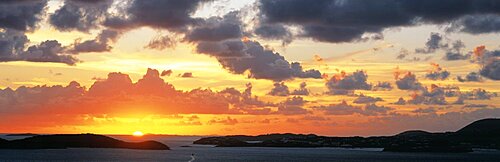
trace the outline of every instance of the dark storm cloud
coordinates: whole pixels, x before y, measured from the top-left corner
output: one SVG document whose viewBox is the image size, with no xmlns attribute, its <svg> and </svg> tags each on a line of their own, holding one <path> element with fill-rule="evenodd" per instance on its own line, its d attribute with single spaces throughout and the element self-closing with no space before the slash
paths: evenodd
<svg viewBox="0 0 500 162">
<path fill-rule="evenodd" d="M 293 38 L 293 36 L 291 32 L 284 26 L 280 24 L 266 24 L 258 26 L 255 30 L 255 34 L 262 38 L 272 40 L 282 40 L 282 44 L 283 46 L 291 43 Z"/>
<path fill-rule="evenodd" d="M 24 31 L 34 29 L 37 25 L 45 11 L 45 8 L 47 4 L 47 0 L 42 0 L 38 1 L 0 1 L 0 28 L 7 28 Z"/>
<path fill-rule="evenodd" d="M 451 26 L 446 30 L 451 31 L 459 31 L 474 34 L 492 33 L 496 33 L 500 32 L 500 17 L 496 14 L 489 14 L 487 15 L 468 15 L 461 18 L 457 21 L 453 22 Z"/>
<path fill-rule="evenodd" d="M 226 41 L 212 42 L 206 41 L 197 43 L 197 52 L 215 57 L 224 68 L 235 74 L 243 74 L 247 71 L 249 72 L 248 76 L 249 78 L 264 79 L 279 81 L 297 78 L 321 78 L 321 73 L 317 70 L 312 69 L 308 70 L 304 70 L 300 64 L 301 63 L 294 62 L 290 63 L 281 55 L 269 49 L 264 48 L 259 42 L 253 41 L 231 40 L 224 40 Z"/>
<path fill-rule="evenodd" d="M 57 10 L 49 17 L 49 22 L 57 29 L 61 31 L 67 31 L 76 30 L 84 32 L 88 32 L 90 29 L 94 29 L 98 27 L 105 17 L 108 9 L 114 1 L 112 0 L 89 1 L 81 0 L 65 0 L 63 6 Z"/>
<path fill-rule="evenodd" d="M 311 38 L 315 40 L 329 42 L 348 42 L 365 40 L 364 34 L 379 34 L 385 29 L 393 27 L 401 27 L 422 24 L 437 24 L 450 23 L 458 20 L 462 17 L 473 14 L 475 15 L 494 14 L 500 13 L 500 2 L 493 0 L 479 0 L 475 1 L 463 0 L 446 0 L 442 1 L 426 0 L 381 0 L 375 1 L 353 0 L 348 1 L 344 0 L 319 0 L 312 2 L 305 0 L 259 0 L 260 17 L 264 23 L 271 24 L 280 24 L 295 25 L 301 28 L 303 31 L 300 36 Z M 499 26 L 490 25 L 488 31 L 494 31 L 499 29 Z M 466 26 L 463 31 L 467 32 L 470 26 Z M 491 23 L 493 22 L 481 21 Z"/>
<path fill-rule="evenodd" d="M 110 16 L 105 20 L 104 25 L 109 27 L 121 29 L 133 28 L 143 26 L 148 26 L 156 28 L 168 29 L 174 31 L 182 31 L 186 29 L 187 25 L 195 24 L 198 20 L 191 17 L 191 16 L 198 8 L 201 3 L 209 0 L 134 0 L 126 5 L 122 12 L 125 15 Z"/>
</svg>

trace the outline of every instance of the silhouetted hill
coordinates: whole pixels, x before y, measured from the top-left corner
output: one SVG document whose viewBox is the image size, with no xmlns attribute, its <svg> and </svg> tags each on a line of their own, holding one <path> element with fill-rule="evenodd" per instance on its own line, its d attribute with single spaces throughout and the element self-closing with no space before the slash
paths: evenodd
<svg viewBox="0 0 500 162">
<path fill-rule="evenodd" d="M 395 136 L 404 137 L 408 137 L 423 136 L 432 135 L 432 133 L 420 130 L 409 130 L 411 131 L 406 131 L 398 134 Z"/>
<path fill-rule="evenodd" d="M 500 149 L 500 119 L 483 119 L 470 124 L 456 132 L 434 133 L 418 130 L 406 131 L 393 136 L 371 137 L 333 137 L 319 136 L 312 134 L 293 134 L 289 133 L 281 134 L 270 134 L 254 136 L 236 135 L 220 137 L 206 137 L 193 142 L 195 144 L 202 144 L 215 145 L 221 147 L 354 147 L 377 148 L 384 148 L 384 151 L 407 152 L 471 152 L 473 148 L 487 148 Z"/>
<path fill-rule="evenodd" d="M 472 123 L 457 131 L 456 133 L 462 136 L 479 136 L 484 137 L 493 136 L 497 137 L 500 136 L 500 119 L 482 119 L 484 120 L 479 120 Z"/>
<path fill-rule="evenodd" d="M 19 133 L 17 134 L 8 134 L 5 136 L 35 136 L 39 134 L 27 133 Z"/>
<path fill-rule="evenodd" d="M 169 150 L 168 146 L 159 142 L 154 141 L 134 142 L 126 142 L 109 137 L 101 135 L 91 134 L 60 134 L 58 135 L 39 135 L 22 139 L 7 141 L 0 144 L 0 148 L 7 149 L 53 149 L 76 148 L 120 148 L 133 149 L 156 150 Z"/>
</svg>

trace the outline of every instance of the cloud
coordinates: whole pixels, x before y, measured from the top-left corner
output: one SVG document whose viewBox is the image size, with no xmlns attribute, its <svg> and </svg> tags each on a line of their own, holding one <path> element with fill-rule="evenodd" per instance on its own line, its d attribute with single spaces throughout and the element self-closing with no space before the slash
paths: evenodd
<svg viewBox="0 0 500 162">
<path fill-rule="evenodd" d="M 321 78 L 321 73 L 317 70 L 312 69 L 308 70 L 303 70 L 300 63 L 294 62 L 290 63 L 282 56 L 280 54 L 265 48 L 255 41 L 225 40 L 226 41 L 214 42 L 199 42 L 197 46 L 197 52 L 215 57 L 224 68 L 235 74 L 243 74 L 248 71 L 248 78 L 265 79 L 279 81 L 297 78 Z"/>
<path fill-rule="evenodd" d="M 305 87 L 307 86 L 306 82 L 302 82 L 300 85 L 300 88 L 298 89 L 293 90 L 290 94 L 293 95 L 301 95 L 306 96 L 310 94 L 309 90 Z"/>
<path fill-rule="evenodd" d="M 500 32 L 500 19 L 497 14 L 488 14 L 484 15 L 468 15 L 463 17 L 458 20 L 453 22 L 450 27 L 447 28 L 447 31 L 452 32 L 457 31 L 469 33 L 474 34 L 495 33 Z"/>
<path fill-rule="evenodd" d="M 348 115 L 359 114 L 367 116 L 384 115 L 386 115 L 388 111 L 393 110 L 393 108 L 382 106 L 378 106 L 374 104 L 367 104 L 362 108 L 357 106 L 349 105 L 346 101 L 342 101 L 342 102 L 338 104 L 334 104 L 318 106 L 312 107 L 318 110 L 323 111 L 328 115 Z"/>
<path fill-rule="evenodd" d="M 449 44 L 443 43 L 442 44 L 443 38 L 439 33 L 432 33 L 431 32 L 430 37 L 427 41 L 424 48 L 419 48 L 415 49 L 416 54 L 417 53 L 421 53 L 425 54 L 434 53 L 436 50 L 441 49 L 447 49 Z"/>
<path fill-rule="evenodd" d="M 108 44 L 117 40 L 121 33 L 119 31 L 113 30 L 109 30 L 105 29 L 107 30 L 103 30 L 97 35 L 95 39 L 91 40 L 87 40 L 82 42 L 78 39 L 69 47 L 68 51 L 72 53 L 79 53 L 98 52 L 107 52 L 111 51 L 112 47 Z"/>
<path fill-rule="evenodd" d="M 497 59 L 492 60 L 484 65 L 481 69 L 480 72 L 481 75 L 487 78 L 494 80 L 500 80 L 500 59 L 496 58 Z M 498 55 L 500 55 L 500 51 L 498 51 Z M 499 57 L 500 57 L 500 56 L 496 56 Z"/>
<path fill-rule="evenodd" d="M 376 97 L 366 96 L 362 94 L 352 102 L 354 103 L 361 104 L 361 103 L 365 104 L 363 103 L 374 103 L 379 101 L 383 101 L 383 99 L 379 97 Z"/>
<path fill-rule="evenodd" d="M 144 48 L 160 50 L 163 50 L 167 48 L 173 48 L 177 45 L 177 41 L 179 41 L 174 37 L 176 36 L 166 35 L 165 36 L 161 36 L 153 38 Z"/>
<path fill-rule="evenodd" d="M 388 91 L 393 89 L 391 88 L 393 88 L 391 83 L 389 82 L 380 82 L 380 80 L 377 84 L 372 87 L 372 90 L 377 91 Z"/>
<path fill-rule="evenodd" d="M 230 117 L 229 116 L 225 118 L 218 118 L 210 119 L 212 120 L 208 121 L 208 124 L 217 124 L 230 125 L 234 125 L 238 123 L 238 120 Z"/>
<path fill-rule="evenodd" d="M 464 0 L 454 0 L 439 2 L 429 0 L 415 1 L 408 0 L 400 1 L 385 0 L 369 2 L 361 0 L 352 0 L 348 1 L 338 0 L 321 0 L 314 3 L 303 0 L 276 0 L 270 1 L 264 0 L 260 0 L 258 6 L 260 10 L 259 17 L 263 24 L 284 24 L 300 28 L 302 32 L 298 34 L 298 36 L 326 42 L 348 42 L 363 41 L 370 38 L 366 35 L 380 35 L 385 30 L 390 28 L 412 26 L 423 24 L 437 24 L 435 25 L 448 24 L 457 21 L 456 26 L 463 26 L 467 29 L 473 27 L 462 23 L 460 19 L 470 15 L 475 15 L 480 16 L 497 14 L 500 12 L 497 5 L 489 0 L 470 1 Z M 482 31 L 487 32 L 494 32 L 498 30 L 498 26 L 493 25 L 498 21 L 491 21 L 494 16 L 487 16 L 483 22 L 488 29 Z M 387 10 L 387 8 L 394 8 L 398 10 Z M 461 30 L 467 32 L 468 30 Z"/>
<path fill-rule="evenodd" d="M 354 72 L 350 75 L 347 74 L 343 71 L 339 74 L 334 75 L 328 79 L 326 83 L 325 84 L 327 87 L 329 91 L 327 92 L 330 94 L 345 94 L 344 92 L 348 93 L 349 91 L 356 90 L 370 90 L 372 86 L 372 85 L 367 83 L 367 79 L 368 75 L 363 71 L 357 70 L 359 71 Z"/>
<path fill-rule="evenodd" d="M 486 104 L 466 104 L 468 105 L 464 105 L 463 108 L 487 108 L 490 106 Z"/>
<path fill-rule="evenodd" d="M 426 88 L 419 90 L 421 91 L 416 91 L 411 95 L 411 99 L 406 102 L 410 104 L 414 104 L 441 105 L 446 105 L 447 103 L 444 89 L 434 84 L 432 84 L 430 88 L 424 87 Z"/>
<path fill-rule="evenodd" d="M 435 108 L 431 107 L 427 107 L 429 108 L 419 108 L 412 111 L 413 113 L 422 114 L 432 114 L 436 113 L 436 112 Z"/>
<path fill-rule="evenodd" d="M 418 90 L 422 89 L 422 84 L 417 80 L 415 75 L 410 72 L 407 72 L 403 77 L 399 78 L 399 74 L 395 74 L 396 78 L 396 84 L 399 89 L 404 90 Z"/>
<path fill-rule="evenodd" d="M 75 30 L 85 32 L 89 32 L 89 30 L 97 28 L 105 17 L 109 8 L 113 2 L 113 0 L 90 1 L 74 0 L 65 0 L 63 6 L 55 11 L 52 15 L 49 16 L 49 23 L 57 29 L 61 31 L 70 31 Z"/>
<path fill-rule="evenodd" d="M 407 101 L 403 98 L 401 97 L 398 99 L 399 100 L 392 104 L 399 105 L 406 105 Z"/>
<path fill-rule="evenodd" d="M 272 40 L 282 40 L 282 46 L 285 46 L 291 43 L 293 39 L 293 35 L 292 34 L 285 26 L 278 24 L 262 24 L 264 25 L 259 25 L 255 30 L 255 34 L 260 37 L 265 39 Z"/>
<path fill-rule="evenodd" d="M 308 114 L 309 112 L 309 111 L 303 108 L 304 104 L 308 101 L 305 101 L 302 97 L 298 96 L 293 96 L 295 97 L 288 98 L 283 102 L 278 105 L 278 109 L 276 113 L 286 115 L 295 115 Z"/>
<path fill-rule="evenodd" d="M 146 1 L 136 0 L 124 4 L 124 5 L 120 11 L 123 15 L 112 15 L 107 17 L 103 24 L 108 27 L 118 29 L 129 29 L 144 26 L 148 26 L 154 28 L 165 29 L 176 32 L 185 31 L 189 25 L 195 24 L 198 20 L 192 17 L 191 16 L 203 2 L 208 2 L 208 0 L 148 0 Z"/>
<path fill-rule="evenodd" d="M 270 108 L 277 108 L 277 105 L 263 101 L 252 95 L 252 87 L 249 83 L 244 91 L 240 91 L 230 87 L 220 91 L 213 91 L 209 89 L 194 89 L 186 91 L 182 91 L 176 90 L 174 86 L 161 80 L 159 71 L 152 69 L 148 69 L 147 73 L 140 79 L 134 83 L 127 74 L 119 73 L 109 73 L 106 79 L 97 80 L 88 90 L 81 86 L 76 82 L 72 82 L 66 86 L 52 86 L 20 87 L 15 90 L 9 89 L 0 90 L 0 107 L 5 108 L 0 110 L 10 112 L 13 114 L 34 114 L 48 112 L 57 112 L 61 114 L 117 114 L 138 111 L 162 114 L 260 114 L 264 115 L 277 113 Z"/>
<path fill-rule="evenodd" d="M 164 70 L 161 72 L 161 76 L 169 76 L 174 72 L 170 69 L 168 70 Z"/>
<path fill-rule="evenodd" d="M 7 28 L 22 31 L 34 30 L 38 24 L 39 21 L 42 20 L 42 17 L 45 12 L 45 8 L 47 4 L 47 1 L 44 0 L 40 1 L 35 1 L 37 2 L 29 1 L 0 1 L 0 28 Z"/>
<path fill-rule="evenodd" d="M 241 18 L 238 11 L 233 11 L 221 17 L 211 17 L 205 20 L 187 33 L 184 39 L 191 42 L 208 41 L 220 41 L 230 39 L 240 39 L 243 35 Z"/>
<path fill-rule="evenodd" d="M 462 54 L 462 50 L 465 48 L 465 44 L 460 40 L 456 40 L 458 41 L 453 42 L 451 48 L 449 48 L 444 57 L 443 58 L 443 59 L 448 61 L 463 60 L 467 60 L 471 58 L 471 53 L 468 53 Z"/>
<path fill-rule="evenodd" d="M 286 86 L 284 82 L 276 82 L 272 85 L 274 86 L 268 94 L 274 96 L 288 96 L 290 93 L 288 87 L 289 86 Z"/>
<path fill-rule="evenodd" d="M 429 72 L 424 76 L 428 79 L 433 80 L 444 80 L 448 78 L 450 74 L 450 72 L 446 70 L 441 67 L 440 66 L 440 65 L 435 63 L 431 63 L 433 69 L 429 70 Z"/>
<path fill-rule="evenodd" d="M 467 74 L 463 79 L 462 76 L 457 76 L 457 80 L 460 82 L 481 82 L 482 80 L 481 75 L 480 77 L 479 73 L 475 72 L 469 72 L 471 73 Z"/>
<path fill-rule="evenodd" d="M 192 78 L 193 76 L 194 75 L 190 72 L 186 72 L 181 75 L 180 76 L 180 77 L 187 78 Z"/>
</svg>

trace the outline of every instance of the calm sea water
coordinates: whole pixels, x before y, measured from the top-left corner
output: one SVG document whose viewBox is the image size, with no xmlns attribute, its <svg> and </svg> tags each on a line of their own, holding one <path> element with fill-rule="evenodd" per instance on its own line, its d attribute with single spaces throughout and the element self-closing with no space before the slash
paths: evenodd
<svg viewBox="0 0 500 162">
<path fill-rule="evenodd" d="M 0 149 L 0 161 L 173 161 L 186 162 L 190 161 L 199 162 L 212 162 L 225 161 L 248 162 L 260 162 L 264 161 L 281 162 L 308 161 L 307 162 L 337 161 L 344 162 L 363 162 L 367 161 L 374 162 L 388 162 L 403 161 L 408 162 L 447 161 L 451 162 L 462 161 L 483 161 L 500 162 L 500 151 L 486 150 L 478 150 L 471 153 L 450 154 L 448 153 L 401 153 L 381 152 L 380 149 L 353 149 L 331 148 L 225 148 L 191 145 L 191 142 L 201 137 L 155 136 L 150 136 L 141 138 L 126 136 L 112 136 L 116 138 L 129 141 L 139 141 L 149 139 L 160 141 L 168 145 L 172 150 L 157 151 L 141 150 L 119 149 L 88 149 L 82 148 L 66 149 L 26 150 L 4 150 Z M 0 136 L 0 138 L 11 139 L 17 137 L 10 137 Z M 180 147 L 189 145 L 192 147 Z"/>
</svg>

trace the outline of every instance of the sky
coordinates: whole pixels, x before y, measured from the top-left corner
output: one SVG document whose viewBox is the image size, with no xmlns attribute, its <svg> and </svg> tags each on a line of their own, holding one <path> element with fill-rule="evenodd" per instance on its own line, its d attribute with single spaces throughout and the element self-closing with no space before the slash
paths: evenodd
<svg viewBox="0 0 500 162">
<path fill-rule="evenodd" d="M 333 136 L 358 136 L 391 135 L 404 131 L 418 129 L 433 132 L 454 131 L 475 120 L 500 117 L 500 36 L 500 2 L 493 0 L 420 0 L 381 0 L 377 1 L 345 0 L 108 0 L 84 1 L 80 0 L 41 0 L 37 1 L 0 1 L 0 133 L 78 133 L 131 134 L 136 131 L 152 134 L 200 135 L 215 135 L 285 133 L 310 133 Z"/>
</svg>

